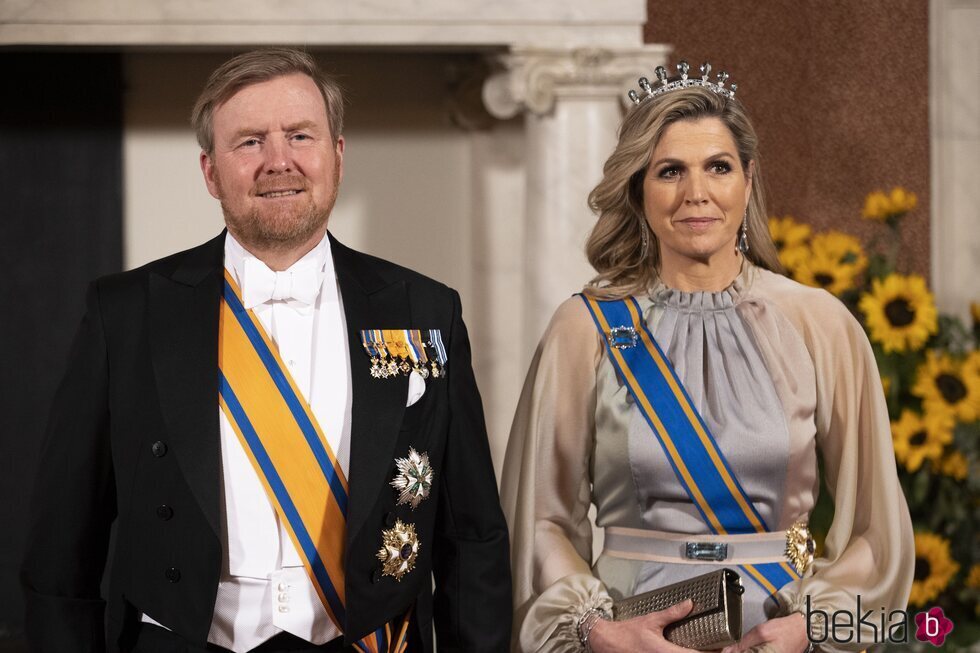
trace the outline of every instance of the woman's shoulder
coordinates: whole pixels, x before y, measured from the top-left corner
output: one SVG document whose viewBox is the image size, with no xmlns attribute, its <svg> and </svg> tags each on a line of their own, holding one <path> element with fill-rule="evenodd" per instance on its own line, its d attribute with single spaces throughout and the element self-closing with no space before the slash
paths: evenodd
<svg viewBox="0 0 980 653">
<path fill-rule="evenodd" d="M 753 283 L 753 294 L 775 303 L 786 311 L 808 317 L 827 316 L 833 317 L 852 316 L 845 304 L 835 296 L 824 289 L 804 285 L 784 275 L 757 267 L 756 278 Z"/>
<path fill-rule="evenodd" d="M 753 295 L 762 300 L 771 304 L 792 323 L 807 341 L 844 338 L 849 340 L 859 333 L 863 338 L 863 330 L 855 317 L 841 300 L 824 289 L 807 286 L 780 274 L 757 267 L 756 276 L 752 285 Z"/>
<path fill-rule="evenodd" d="M 590 312 L 581 294 L 576 294 L 563 301 L 557 308 L 553 314 L 545 334 L 545 339 L 571 340 L 580 341 L 590 338 L 599 338 L 597 328 Z"/>
</svg>

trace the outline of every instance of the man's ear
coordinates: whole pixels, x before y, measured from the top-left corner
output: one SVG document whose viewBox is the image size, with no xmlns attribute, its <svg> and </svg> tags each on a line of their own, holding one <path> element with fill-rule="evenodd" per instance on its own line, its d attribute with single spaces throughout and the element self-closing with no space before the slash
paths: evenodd
<svg viewBox="0 0 980 653">
<path fill-rule="evenodd" d="M 202 150 L 200 157 L 200 165 L 208 191 L 216 199 L 221 199 L 219 188 L 212 158 L 208 153 Z"/>
<path fill-rule="evenodd" d="M 345 141 L 343 136 L 339 136 L 335 148 L 335 152 L 337 157 L 338 175 L 338 184 L 342 182 L 344 169 L 343 166 L 343 156 L 345 148 Z"/>
</svg>

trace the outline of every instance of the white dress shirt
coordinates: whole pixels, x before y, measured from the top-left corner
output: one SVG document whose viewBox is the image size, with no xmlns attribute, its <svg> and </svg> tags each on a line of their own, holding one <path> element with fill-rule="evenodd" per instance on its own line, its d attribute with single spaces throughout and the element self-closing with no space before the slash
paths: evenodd
<svg viewBox="0 0 980 653">
<path fill-rule="evenodd" d="M 208 642 L 242 653 L 285 631 L 318 645 L 341 635 L 327 615 L 298 554 L 225 414 L 219 409 L 225 531 L 223 565 Z M 320 290 L 311 306 L 295 300 L 270 299 L 251 307 L 312 410 L 345 474 L 349 471 L 351 392 L 346 325 L 328 238 L 324 237 L 314 248 L 281 275 L 287 275 L 300 268 L 313 265 L 320 278 Z M 241 289 L 244 300 L 248 295 L 249 273 L 268 275 L 268 269 L 228 233 L 225 242 L 225 266 Z M 147 614 L 143 620 L 155 623 Z"/>
</svg>

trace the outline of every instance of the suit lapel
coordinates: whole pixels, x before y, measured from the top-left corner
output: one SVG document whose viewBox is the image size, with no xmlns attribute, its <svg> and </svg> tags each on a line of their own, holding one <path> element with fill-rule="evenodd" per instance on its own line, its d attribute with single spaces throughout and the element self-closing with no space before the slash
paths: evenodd
<svg viewBox="0 0 980 653">
<path fill-rule="evenodd" d="M 151 273 L 149 280 L 150 352 L 163 415 L 174 454 L 189 486 L 216 535 L 220 537 L 220 440 L 218 410 L 218 325 L 219 305 L 223 284 L 223 254 L 224 232 L 219 237 L 187 252 L 170 276 Z"/>
<path fill-rule="evenodd" d="M 405 282 L 389 283 L 380 277 L 367 257 L 340 244 L 331 236 L 330 241 L 347 324 L 352 392 L 351 449 L 349 471 L 350 500 L 348 514 L 348 544 L 352 541 L 365 522 L 378 496 L 388 482 L 395 455 L 394 449 L 408 394 L 408 380 L 406 376 L 386 379 L 373 379 L 369 373 L 370 361 L 362 346 L 360 333 L 362 329 L 405 328 L 411 323 Z"/>
</svg>

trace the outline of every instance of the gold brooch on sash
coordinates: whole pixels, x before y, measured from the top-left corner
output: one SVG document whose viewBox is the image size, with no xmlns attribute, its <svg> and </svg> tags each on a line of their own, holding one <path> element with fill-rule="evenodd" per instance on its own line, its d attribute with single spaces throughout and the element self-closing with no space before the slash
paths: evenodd
<svg viewBox="0 0 980 653">
<path fill-rule="evenodd" d="M 397 519 L 393 528 L 382 531 L 383 544 L 375 556 L 383 563 L 382 574 L 394 577 L 398 581 L 414 568 L 420 546 L 415 529 L 414 524 L 406 524 Z"/>
<path fill-rule="evenodd" d="M 410 447 L 408 458 L 396 458 L 395 462 L 399 472 L 391 482 L 391 486 L 400 492 L 397 501 L 398 505 L 408 504 L 414 510 L 421 502 L 429 496 L 433 479 L 434 473 L 426 453 L 420 454 Z"/>
<path fill-rule="evenodd" d="M 802 577 L 808 571 L 813 562 L 815 550 L 815 543 L 806 521 L 801 519 L 796 522 L 787 530 L 785 555 L 790 563 Z"/>
<path fill-rule="evenodd" d="M 413 370 L 425 379 L 429 377 L 438 378 L 445 376 L 446 352 L 439 329 L 420 330 L 416 329 L 373 329 L 361 331 L 362 344 L 371 362 L 370 372 L 372 377 L 382 379 L 412 374 Z"/>
</svg>

